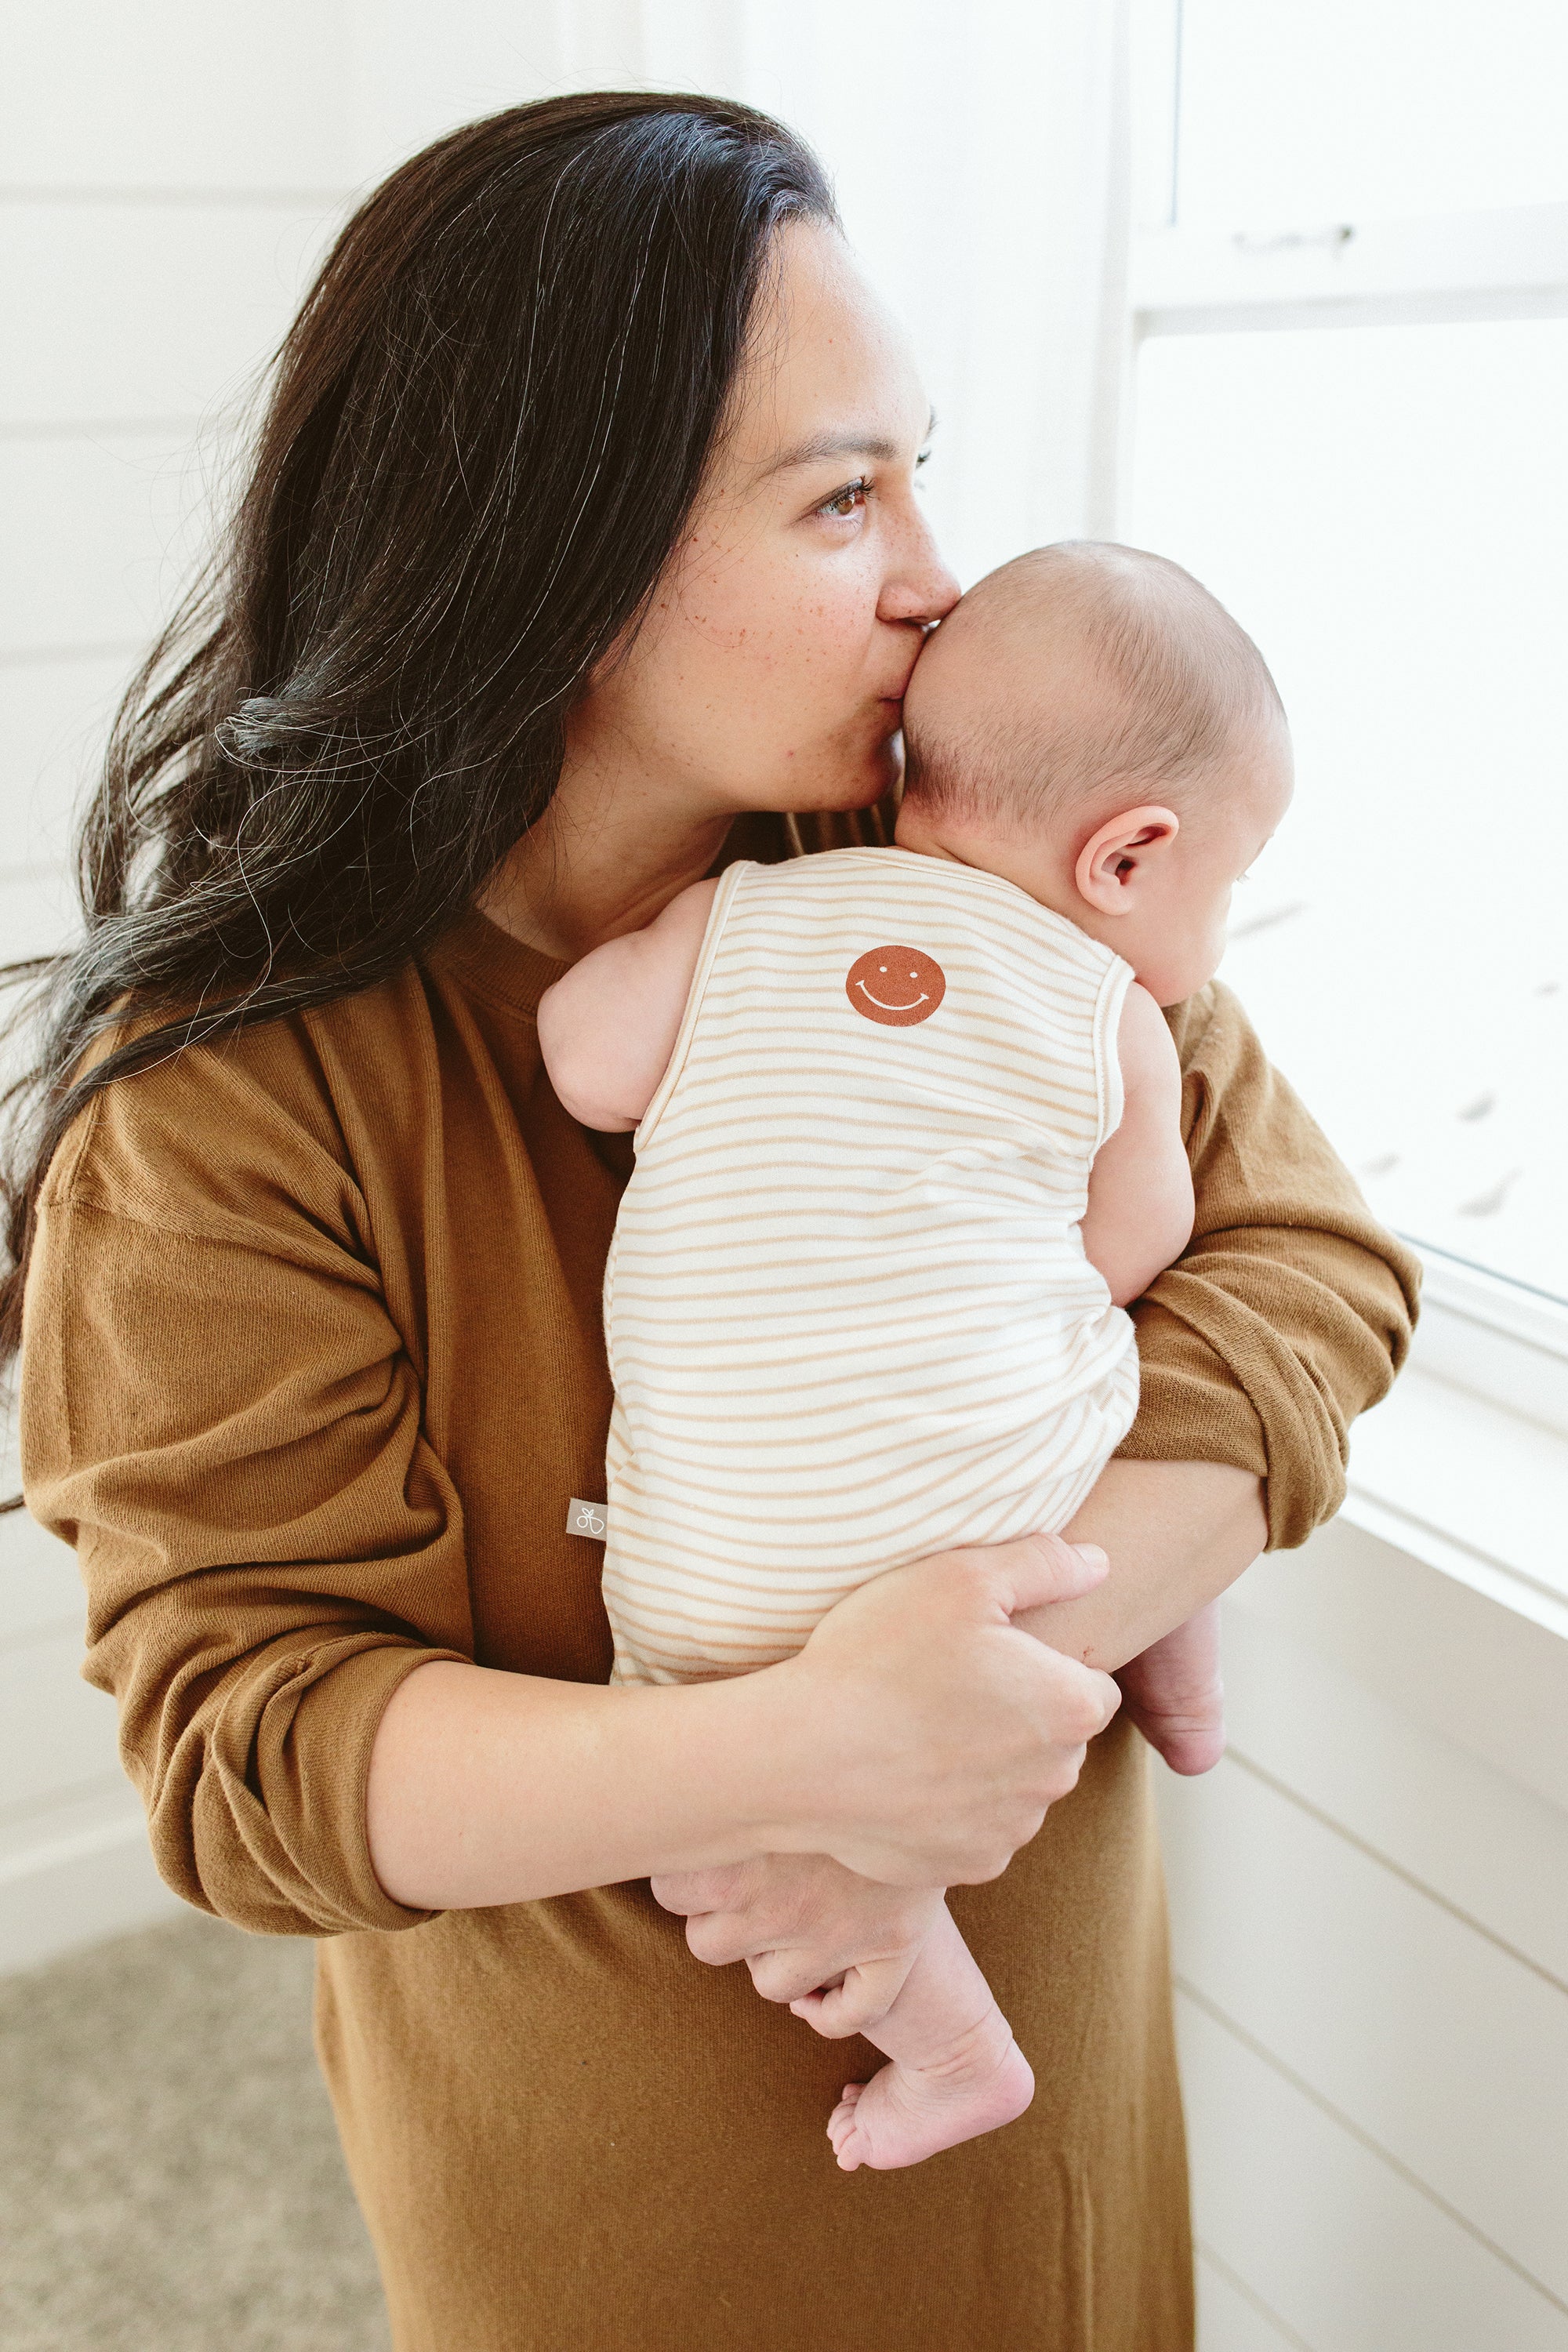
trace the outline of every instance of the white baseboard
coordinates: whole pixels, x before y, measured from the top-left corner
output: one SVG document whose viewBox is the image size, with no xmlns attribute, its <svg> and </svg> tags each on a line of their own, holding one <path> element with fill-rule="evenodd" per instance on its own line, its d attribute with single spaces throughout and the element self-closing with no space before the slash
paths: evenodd
<svg viewBox="0 0 1568 2352">
<path fill-rule="evenodd" d="M 0 1859 L 0 1976 L 37 1967 L 61 1955 L 178 1915 L 185 1907 L 159 1878 L 150 1853 L 144 1816 L 133 1801 L 110 1819 L 15 1849 Z"/>
</svg>

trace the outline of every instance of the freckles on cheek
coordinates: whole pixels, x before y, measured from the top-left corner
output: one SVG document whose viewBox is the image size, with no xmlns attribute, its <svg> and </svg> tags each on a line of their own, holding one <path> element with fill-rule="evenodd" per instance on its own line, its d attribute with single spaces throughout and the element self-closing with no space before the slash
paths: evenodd
<svg viewBox="0 0 1568 2352">
<path fill-rule="evenodd" d="M 752 658 L 776 638 L 800 604 L 801 590 L 788 550 L 781 546 L 770 519 L 726 508 L 710 529 L 698 529 L 685 541 L 669 572 L 671 600 L 678 609 L 679 625 L 721 655 Z"/>
<path fill-rule="evenodd" d="M 746 583 L 738 579 L 709 580 L 690 583 L 680 596 L 679 625 L 713 650 L 726 656 L 753 659 L 774 641 L 778 629 L 765 600 L 747 593 Z"/>
<path fill-rule="evenodd" d="M 837 690 L 858 704 L 877 602 L 876 585 L 847 567 L 835 566 L 826 580 L 822 562 L 765 541 L 741 548 L 711 539 L 689 541 L 668 593 L 674 632 L 686 637 L 690 667 L 705 674 L 705 690 L 729 698 L 763 697 L 770 707 L 765 724 L 779 728 L 799 723 L 798 698 L 804 689 L 816 703 Z"/>
</svg>

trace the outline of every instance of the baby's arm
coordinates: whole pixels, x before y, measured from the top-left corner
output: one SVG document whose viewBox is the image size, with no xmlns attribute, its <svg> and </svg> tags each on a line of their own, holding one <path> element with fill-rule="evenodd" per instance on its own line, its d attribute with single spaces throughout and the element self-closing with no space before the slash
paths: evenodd
<svg viewBox="0 0 1568 2352">
<path fill-rule="evenodd" d="M 1105 1277 L 1116 1305 L 1126 1306 L 1141 1296 L 1154 1276 L 1177 1258 L 1192 1235 L 1194 1212 L 1194 1190 L 1180 1127 L 1182 1078 L 1177 1050 L 1159 1005 L 1136 982 L 1128 990 L 1117 1038 L 1124 1094 L 1121 1123 L 1097 1153 L 1090 1174 L 1088 1204 L 1081 1229 L 1086 1255 Z"/>
<path fill-rule="evenodd" d="M 681 892 L 651 925 L 591 950 L 542 996 L 537 1014 L 542 1055 L 557 1097 L 574 1118 L 597 1131 L 626 1131 L 637 1126 L 654 1095 L 675 1047 L 718 883 L 705 880 Z"/>
</svg>

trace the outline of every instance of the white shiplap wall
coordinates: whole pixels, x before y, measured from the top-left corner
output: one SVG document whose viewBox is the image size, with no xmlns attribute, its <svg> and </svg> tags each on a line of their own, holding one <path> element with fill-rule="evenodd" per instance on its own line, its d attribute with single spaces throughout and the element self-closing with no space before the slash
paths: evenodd
<svg viewBox="0 0 1568 2352">
<path fill-rule="evenodd" d="M 1211 1777 L 1190 1784 L 1162 1776 L 1181 2044 L 1191 2139 L 1205 2352 L 1568 2352 L 1568 1743 L 1530 1727 L 1554 1689 L 1556 1725 L 1568 1717 L 1568 1643 L 1341 1523 L 1296 1556 L 1262 1563 L 1226 1603 L 1231 1754 Z"/>
<path fill-rule="evenodd" d="M 0 310 L 6 324 L 0 413 L 0 961 L 55 945 L 70 918 L 63 868 L 71 816 L 121 686 L 190 572 L 222 474 L 236 405 L 281 333 L 354 174 L 347 0 L 78 0 L 47 8 L 12 3 L 0 16 Z M 0 1970 L 136 1923 L 174 1905 L 151 1871 L 139 1805 L 118 1770 L 111 1703 L 79 1681 L 81 1599 L 71 1557 L 20 1516 L 0 1519 Z"/>
</svg>

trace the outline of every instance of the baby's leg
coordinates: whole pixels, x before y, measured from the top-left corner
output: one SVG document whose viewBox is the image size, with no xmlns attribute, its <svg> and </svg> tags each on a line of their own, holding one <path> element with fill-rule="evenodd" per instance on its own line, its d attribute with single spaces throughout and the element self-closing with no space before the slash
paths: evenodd
<svg viewBox="0 0 1568 2352">
<path fill-rule="evenodd" d="M 892 2061 L 867 2084 L 848 2084 L 827 2127 L 840 2168 L 897 2169 L 1010 2122 L 1026 2110 L 1034 2094 L 1034 2075 L 944 1903 L 901 1989 L 885 2016 L 864 2034 Z"/>
<path fill-rule="evenodd" d="M 1118 1676 L 1131 1717 L 1174 1772 L 1189 1775 L 1203 1773 L 1217 1763 L 1225 1749 L 1223 1688 L 1220 1675 L 1218 1602 L 1210 1604 L 1121 1669 Z"/>
</svg>

